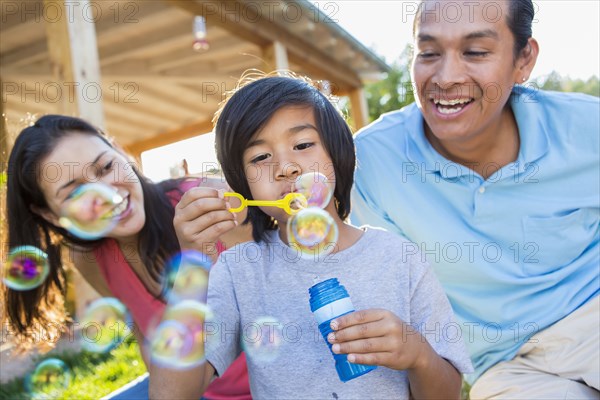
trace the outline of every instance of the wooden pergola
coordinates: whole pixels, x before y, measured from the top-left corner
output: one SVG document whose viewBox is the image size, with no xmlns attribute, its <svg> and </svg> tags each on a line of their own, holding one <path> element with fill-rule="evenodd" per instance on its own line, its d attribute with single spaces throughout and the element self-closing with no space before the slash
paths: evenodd
<svg viewBox="0 0 600 400">
<path fill-rule="evenodd" d="M 22 118 L 53 113 L 80 116 L 105 130 L 139 160 L 143 151 L 212 131 L 212 118 L 225 91 L 232 89 L 244 71 L 254 68 L 265 72 L 283 68 L 319 80 L 328 81 L 335 95 L 349 97 L 354 128 L 358 129 L 368 122 L 366 102 L 362 89 L 365 79 L 377 78 L 390 69 L 387 65 L 308 1 L 266 0 L 255 1 L 237 0 L 219 1 L 101 0 L 26 0 L 12 1 L 0 0 L 0 113 L 7 118 L 0 118 L 0 174 L 6 173 L 8 150 L 17 131 L 23 128 Z M 194 51 L 192 28 L 195 16 L 203 16 L 206 22 L 209 50 Z M 94 296 L 85 282 L 76 278 L 75 291 L 79 310 Z"/>
<path fill-rule="evenodd" d="M 356 130 L 368 122 L 366 104 L 362 90 L 364 80 L 378 78 L 390 68 L 386 64 L 308 1 L 247 1 L 243 0 L 215 1 L 186 0 L 182 1 L 157 1 L 22 0 L 18 2 L 2 1 L 0 28 L 0 69 L 2 109 L 9 123 L 29 113 L 39 115 L 54 113 L 80 116 L 103 128 L 137 158 L 143 151 L 208 132 L 212 130 L 212 117 L 225 91 L 231 89 L 244 71 L 254 68 L 267 72 L 277 69 L 288 69 L 315 79 L 328 81 L 336 95 L 349 97 Z M 203 16 L 206 22 L 209 50 L 197 51 L 192 48 L 192 24 L 195 16 Z M 11 145 L 5 133 L 1 140 L 4 150 Z"/>
</svg>

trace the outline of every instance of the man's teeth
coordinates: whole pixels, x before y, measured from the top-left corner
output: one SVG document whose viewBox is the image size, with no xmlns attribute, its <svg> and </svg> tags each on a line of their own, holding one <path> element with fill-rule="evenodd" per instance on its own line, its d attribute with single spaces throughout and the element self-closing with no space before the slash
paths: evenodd
<svg viewBox="0 0 600 400">
<path fill-rule="evenodd" d="M 439 112 L 443 114 L 451 114 L 459 112 L 465 104 L 469 103 L 473 100 L 470 98 L 466 98 L 464 99 L 455 99 L 451 100 L 435 99 L 434 100 Z M 453 108 L 448 108 L 448 107 L 452 107 Z M 451 106 L 458 106 L 454 107 Z"/>
<path fill-rule="evenodd" d="M 464 99 L 458 99 L 448 100 L 438 99 L 434 99 L 435 104 L 439 104 L 447 106 L 450 106 L 458 104 L 464 104 L 469 102 L 473 100 L 470 98 L 466 98 Z"/>
<path fill-rule="evenodd" d="M 443 114 L 451 114 L 459 112 L 464 107 L 459 107 L 457 108 L 438 108 L 438 111 Z"/>
</svg>

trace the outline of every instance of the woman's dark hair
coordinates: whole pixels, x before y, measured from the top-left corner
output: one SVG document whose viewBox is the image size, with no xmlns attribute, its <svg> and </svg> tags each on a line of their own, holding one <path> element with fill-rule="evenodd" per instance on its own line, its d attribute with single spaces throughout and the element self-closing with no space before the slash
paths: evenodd
<svg viewBox="0 0 600 400">
<path fill-rule="evenodd" d="M 34 246 L 47 252 L 50 269 L 48 277 L 41 286 L 27 291 L 17 291 L 5 287 L 4 294 L 6 313 L 10 325 L 24 341 L 32 340 L 30 328 L 61 329 L 66 319 L 63 304 L 65 292 L 65 270 L 61 256 L 61 243 L 89 250 L 100 244 L 104 239 L 85 241 L 48 222 L 31 210 L 36 209 L 47 209 L 48 205 L 39 184 L 41 163 L 54 149 L 62 139 L 74 134 L 83 134 L 97 137 L 114 149 L 112 142 L 100 131 L 82 119 L 58 115 L 48 115 L 40 118 L 31 126 L 24 129 L 17 137 L 9 158 L 7 174 L 7 209 L 8 243 L 9 248 L 28 245 Z M 141 259 L 153 279 L 157 282 L 163 282 L 161 276 L 165 261 L 179 251 L 173 224 L 174 211 L 165 193 L 177 188 L 177 182 L 168 181 L 163 184 L 154 184 L 138 172 L 132 162 L 132 167 L 142 186 L 146 221 L 139 235 L 138 248 Z"/>
<path fill-rule="evenodd" d="M 338 215 L 344 220 L 348 217 L 350 210 L 350 194 L 355 166 L 355 150 L 351 130 L 342 116 L 325 95 L 321 93 L 309 79 L 286 76 L 267 76 L 259 79 L 241 80 L 238 86 L 223 103 L 215 116 L 216 150 L 218 160 L 222 167 L 226 180 L 233 190 L 241 194 L 246 198 L 252 198 L 243 163 L 243 154 L 252 138 L 270 119 L 279 109 L 289 106 L 307 106 L 313 109 L 318 132 L 325 148 L 332 161 L 336 180 L 334 195 Z M 265 239 L 265 232 L 276 228 L 275 220 L 256 207 L 250 207 L 245 223 L 251 222 L 253 227 L 253 237 L 256 242 Z"/>
<path fill-rule="evenodd" d="M 506 17 L 506 22 L 509 29 L 513 35 L 515 41 L 513 50 L 514 58 L 517 59 L 522 51 L 527 45 L 528 39 L 532 37 L 532 24 L 535 12 L 534 6 L 532 0 L 509 0 L 508 14 Z M 415 36 L 417 24 L 421 17 L 424 4 L 422 0 L 417 9 L 417 12 L 413 21 L 413 37 Z"/>
</svg>

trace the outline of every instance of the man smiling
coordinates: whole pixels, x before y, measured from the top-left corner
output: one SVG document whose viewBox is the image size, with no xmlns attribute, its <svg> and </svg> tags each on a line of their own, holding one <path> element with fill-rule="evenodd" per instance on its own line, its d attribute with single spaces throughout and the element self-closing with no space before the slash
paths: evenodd
<svg viewBox="0 0 600 400">
<path fill-rule="evenodd" d="M 450 335 L 467 343 L 477 372 L 472 377 L 471 398 L 597 398 L 599 385 L 599 226 L 600 212 L 599 99 L 577 94 L 544 92 L 523 87 L 536 63 L 539 47 L 531 32 L 534 10 L 531 0 L 451 2 L 422 1 L 414 25 L 414 56 L 411 68 L 416 104 L 385 115 L 356 136 L 357 166 L 351 219 L 353 223 L 380 226 L 403 235 L 418 245 L 436 271 L 457 314 L 460 327 L 442 327 L 430 336 Z"/>
</svg>

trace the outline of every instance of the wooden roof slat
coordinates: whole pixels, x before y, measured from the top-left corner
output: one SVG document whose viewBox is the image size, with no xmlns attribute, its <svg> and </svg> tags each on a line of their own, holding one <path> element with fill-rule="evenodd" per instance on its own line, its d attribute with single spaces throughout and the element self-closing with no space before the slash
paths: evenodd
<svg viewBox="0 0 600 400">
<path fill-rule="evenodd" d="M 202 90 L 192 90 L 185 88 L 180 85 L 165 84 L 160 82 L 157 82 L 153 85 L 145 87 L 145 90 L 163 98 L 164 99 L 179 107 L 183 107 L 192 112 L 203 114 L 212 114 L 215 110 L 214 105 L 218 102 L 210 100 L 211 96 L 203 95 Z"/>
<path fill-rule="evenodd" d="M 189 24 L 183 23 L 155 30 L 145 35 L 127 40 L 100 50 L 101 64 L 103 67 L 118 63 L 121 61 L 134 58 L 143 59 L 147 59 L 159 56 L 175 49 L 191 49 L 193 41 L 190 16 L 185 16 L 189 20 Z M 211 41 L 218 40 L 227 35 L 227 32 L 221 29 L 211 29 Z"/>
<path fill-rule="evenodd" d="M 294 57 L 301 64 L 311 64 L 312 69 L 321 69 L 329 76 L 337 78 L 329 80 L 335 81 L 341 86 L 359 87 L 361 83 L 357 74 L 345 65 L 332 59 L 304 40 L 287 32 L 282 32 L 277 25 L 268 21 L 263 21 L 261 16 L 257 15 L 256 10 L 236 0 L 235 3 L 246 17 L 237 19 L 233 13 L 226 13 L 223 7 L 215 6 L 215 12 L 206 13 L 207 24 L 214 24 L 228 30 L 243 40 L 251 41 L 261 47 L 278 39 L 287 49 L 289 58 Z M 194 14 L 201 14 L 207 10 L 207 4 L 212 2 L 205 2 L 181 0 L 169 0 L 169 3 L 178 6 Z M 234 4 L 233 0 L 227 4 Z"/>
<path fill-rule="evenodd" d="M 194 137 L 200 134 L 212 131 L 213 127 L 211 120 L 201 120 L 182 127 L 169 132 L 158 135 L 145 140 L 140 141 L 125 147 L 127 151 L 135 155 L 140 154 L 144 151 L 161 146 L 167 145 L 174 142 Z"/>
<path fill-rule="evenodd" d="M 221 40 L 215 43 L 211 43 L 211 47 L 206 52 L 197 52 L 190 46 L 181 50 L 177 50 L 164 54 L 149 61 L 149 70 L 158 72 L 189 64 L 200 64 L 217 59 L 224 54 L 237 53 L 249 49 L 252 45 L 251 43 L 240 41 L 238 39 L 229 37 Z"/>
</svg>

